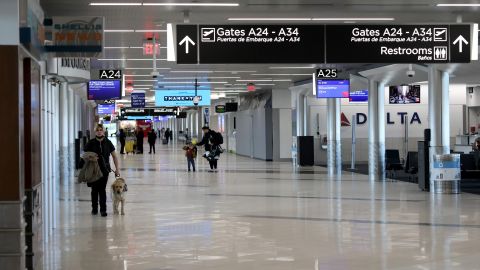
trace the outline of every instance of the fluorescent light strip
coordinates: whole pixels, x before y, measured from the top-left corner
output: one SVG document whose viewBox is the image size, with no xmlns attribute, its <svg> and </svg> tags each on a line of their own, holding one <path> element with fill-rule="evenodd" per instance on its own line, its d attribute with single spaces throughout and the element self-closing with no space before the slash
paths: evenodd
<svg viewBox="0 0 480 270">
<path fill-rule="evenodd" d="M 269 69 L 313 69 L 316 67 L 314 66 L 293 66 L 291 67 L 284 66 L 280 67 L 269 67 Z"/>
<path fill-rule="evenodd" d="M 437 4 L 437 7 L 480 7 L 480 3 L 458 3 L 456 4 Z"/>
<path fill-rule="evenodd" d="M 104 47 L 104 49 L 127 49 L 131 47 L 129 47 Z"/>
<path fill-rule="evenodd" d="M 93 2 L 88 4 L 91 6 L 140 6 L 143 4 L 141 3 L 99 3 Z"/>
<path fill-rule="evenodd" d="M 189 6 L 196 7 L 194 6 L 213 7 L 236 7 L 240 5 L 237 3 L 143 3 L 143 6 Z"/>
<path fill-rule="evenodd" d="M 130 74 L 129 76 L 129 74 L 125 74 L 126 77 L 151 77 L 153 76 L 149 74 L 143 75 Z M 165 76 L 163 75 L 156 75 L 159 76 Z"/>
<path fill-rule="evenodd" d="M 158 84 L 194 84 L 195 82 L 193 81 L 187 81 L 183 82 L 177 81 L 179 82 L 172 82 L 166 81 L 164 82 L 158 82 Z M 226 82 L 197 82 L 199 84 L 224 84 L 228 82 Z"/>
<path fill-rule="evenodd" d="M 126 70 L 151 70 L 154 68 L 148 67 L 149 68 L 139 67 L 134 67 L 130 68 L 123 68 Z M 157 66 L 157 70 L 169 70 L 172 68 L 158 68 Z"/>
<path fill-rule="evenodd" d="M 133 32 L 136 30 L 130 29 L 105 29 L 104 32 L 113 32 L 111 33 L 120 32 L 118 33 L 122 32 L 125 33 L 129 32 Z"/>
<path fill-rule="evenodd" d="M 179 80 L 184 79 L 193 80 L 196 78 L 190 77 L 168 77 L 166 78 L 162 78 L 162 80 L 181 79 Z M 239 79 L 242 77 L 211 77 L 209 76 L 205 79 Z"/>
<path fill-rule="evenodd" d="M 133 87 L 138 87 L 136 86 L 141 87 L 152 87 L 153 85 L 154 84 L 146 85 L 135 85 L 134 83 Z"/>
<path fill-rule="evenodd" d="M 213 71 L 195 71 L 191 70 L 193 71 L 179 70 L 173 70 L 169 72 L 174 73 L 213 73 Z"/>
<path fill-rule="evenodd" d="M 213 71 L 216 73 L 255 73 L 258 71 Z"/>
<path fill-rule="evenodd" d="M 393 21 L 396 19 L 394 18 L 265 18 L 259 17 L 261 18 L 228 18 L 229 21 Z"/>
<path fill-rule="evenodd" d="M 101 58 L 96 60 L 101 61 L 152 61 L 152 59 L 148 58 L 131 59 L 127 58 Z M 165 61 L 168 59 L 157 59 L 157 61 Z"/>
<path fill-rule="evenodd" d="M 396 19 L 394 18 L 312 18 L 312 21 L 393 21 Z"/>
<path fill-rule="evenodd" d="M 135 81 L 150 82 L 157 82 L 157 80 L 153 79 L 149 80 L 132 80 Z"/>
<path fill-rule="evenodd" d="M 228 21 L 310 21 L 313 19 L 311 18 L 228 18 Z"/>
<path fill-rule="evenodd" d="M 167 32 L 167 30 L 161 29 L 141 29 L 137 30 L 133 29 L 105 29 L 104 32 L 109 33 L 143 33 L 156 32 L 154 33 L 163 32 Z"/>
<path fill-rule="evenodd" d="M 235 80 L 238 82 L 291 82 L 291 79 L 274 79 L 276 80 L 270 79 L 253 79 L 249 80 L 244 79 L 240 80 Z"/>
<path fill-rule="evenodd" d="M 312 74 L 308 73 L 306 74 L 250 74 L 253 76 L 309 76 Z"/>
</svg>

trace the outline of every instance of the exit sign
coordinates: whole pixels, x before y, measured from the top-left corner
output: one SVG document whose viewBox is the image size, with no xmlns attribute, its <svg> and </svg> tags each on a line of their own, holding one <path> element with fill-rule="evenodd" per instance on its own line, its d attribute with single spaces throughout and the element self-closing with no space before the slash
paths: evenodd
<svg viewBox="0 0 480 270">
<path fill-rule="evenodd" d="M 143 55 L 153 55 L 154 53 L 154 49 L 155 47 L 156 53 L 156 55 L 159 56 L 160 54 L 160 44 L 156 43 L 154 47 L 154 44 L 150 42 L 147 42 L 143 44 Z"/>
</svg>

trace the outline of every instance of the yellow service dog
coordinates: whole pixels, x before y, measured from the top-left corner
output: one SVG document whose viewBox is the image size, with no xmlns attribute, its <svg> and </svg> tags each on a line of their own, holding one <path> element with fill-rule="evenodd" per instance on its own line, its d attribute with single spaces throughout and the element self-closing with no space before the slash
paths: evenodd
<svg viewBox="0 0 480 270">
<path fill-rule="evenodd" d="M 121 205 L 121 212 L 120 210 L 121 215 L 125 215 L 124 210 L 125 201 L 126 183 L 124 179 L 122 178 L 116 178 L 111 187 L 112 188 L 112 192 L 113 206 L 114 214 L 118 215 L 119 214 L 118 207 L 120 203 Z"/>
</svg>

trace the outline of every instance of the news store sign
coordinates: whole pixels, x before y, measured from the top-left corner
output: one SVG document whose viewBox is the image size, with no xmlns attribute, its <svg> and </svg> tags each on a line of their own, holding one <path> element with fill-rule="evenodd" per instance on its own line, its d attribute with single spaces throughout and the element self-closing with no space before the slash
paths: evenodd
<svg viewBox="0 0 480 270">
<path fill-rule="evenodd" d="M 470 62 L 470 25 L 326 25 L 326 61 L 329 63 L 452 63 L 463 63 Z"/>
</svg>

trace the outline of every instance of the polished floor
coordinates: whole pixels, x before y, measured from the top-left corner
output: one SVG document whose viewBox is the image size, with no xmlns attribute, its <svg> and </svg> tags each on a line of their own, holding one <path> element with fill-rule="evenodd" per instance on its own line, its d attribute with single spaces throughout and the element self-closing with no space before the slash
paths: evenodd
<svg viewBox="0 0 480 270">
<path fill-rule="evenodd" d="M 247 269 L 280 270 L 408 269 L 480 269 L 480 196 L 471 194 L 432 196 L 428 193 L 420 192 L 415 184 L 400 182 L 370 183 L 365 175 L 344 172 L 341 176 L 329 176 L 324 168 L 318 167 L 293 170 L 291 163 L 266 162 L 224 153 L 219 162 L 219 173 L 207 173 L 207 164 L 200 156 L 197 160 L 198 171 L 194 173 L 186 171 L 186 161 L 179 146 L 157 146 L 157 155 L 121 155 L 122 176 L 126 178 L 129 188 L 124 216 L 113 216 L 110 195 L 108 195 L 108 218 L 90 215 L 89 188 L 75 183 L 73 177 L 63 182 L 59 199 L 60 211 L 58 225 L 45 247 L 43 259 L 44 269 L 85 269 L 174 270 L 209 269 L 242 270 Z"/>
</svg>

